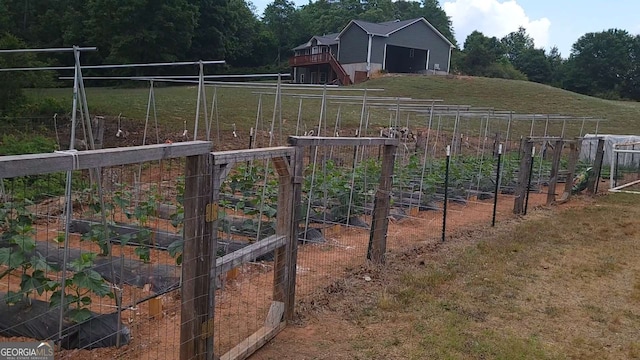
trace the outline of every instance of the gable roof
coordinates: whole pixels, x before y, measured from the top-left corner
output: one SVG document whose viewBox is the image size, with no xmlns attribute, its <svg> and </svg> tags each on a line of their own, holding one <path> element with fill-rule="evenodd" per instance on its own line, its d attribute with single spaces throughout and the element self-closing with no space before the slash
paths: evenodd
<svg viewBox="0 0 640 360">
<path fill-rule="evenodd" d="M 353 24 L 357 25 L 369 35 L 387 37 L 395 32 L 401 30 L 418 22 L 423 22 L 433 31 L 447 43 L 451 47 L 455 46 L 441 33 L 423 17 L 418 18 L 401 21 L 398 20 L 380 23 L 372 23 L 360 20 L 351 20 L 347 26 L 339 33 L 338 38 Z"/>
<path fill-rule="evenodd" d="M 331 33 L 333 34 L 328 34 L 320 36 L 313 36 L 309 41 L 294 48 L 291 50 L 299 50 L 307 48 L 311 46 L 313 40 L 316 39 L 318 45 L 323 45 L 328 46 L 338 44 L 338 38 L 339 33 Z"/>
<path fill-rule="evenodd" d="M 409 19 L 411 20 L 397 21 L 392 21 L 380 23 L 372 23 L 364 21 L 358 20 L 353 20 L 353 22 L 364 30 L 369 34 L 386 37 L 386 36 L 419 20 L 420 19 Z"/>
</svg>

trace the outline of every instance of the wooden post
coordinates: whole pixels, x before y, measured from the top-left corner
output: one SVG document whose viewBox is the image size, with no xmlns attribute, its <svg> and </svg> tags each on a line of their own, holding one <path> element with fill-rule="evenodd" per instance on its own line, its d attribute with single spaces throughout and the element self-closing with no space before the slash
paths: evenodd
<svg viewBox="0 0 640 360">
<path fill-rule="evenodd" d="M 105 122 L 103 116 L 95 116 L 93 120 L 93 129 L 94 149 L 102 149 L 103 147 L 104 136 L 105 128 Z"/>
<path fill-rule="evenodd" d="M 288 279 L 288 298 L 285 302 L 285 320 L 293 320 L 295 315 L 295 299 L 297 272 L 297 261 L 298 239 L 300 231 L 299 227 L 302 211 L 302 188 L 304 181 L 303 171 L 304 169 L 304 147 L 297 146 L 292 160 L 293 168 L 292 189 L 293 193 L 292 210 L 290 226 L 290 235 L 287 253 L 288 257 L 289 272 Z"/>
<path fill-rule="evenodd" d="M 546 204 L 550 205 L 555 202 L 555 193 L 558 179 L 560 163 L 563 145 L 563 140 L 557 140 L 555 141 L 550 180 L 548 187 L 547 201 Z"/>
<path fill-rule="evenodd" d="M 276 224 L 276 235 L 281 235 L 286 236 L 290 239 L 291 226 L 293 210 L 293 192 L 292 169 L 290 159 L 283 157 L 277 157 L 272 160 L 279 177 L 279 187 Z M 274 252 L 274 270 L 273 299 L 274 303 L 283 303 L 285 310 L 289 305 L 289 283 L 288 279 L 289 275 L 289 271 L 288 254 L 290 246 L 290 240 L 287 245 L 277 248 Z M 277 320 L 278 323 L 284 319 L 270 319 L 272 323 Z"/>
<path fill-rule="evenodd" d="M 573 180 L 576 168 L 580 150 L 579 142 L 575 141 L 571 141 L 569 145 L 570 149 L 569 162 L 568 161 L 567 176 L 564 192 L 559 202 L 565 202 L 569 200 L 571 196 L 573 185 Z"/>
<path fill-rule="evenodd" d="M 149 300 L 149 317 L 151 318 L 158 319 L 162 319 L 163 315 L 162 308 L 162 299 L 157 297 Z"/>
<path fill-rule="evenodd" d="M 514 214 L 524 214 L 524 208 L 525 198 L 527 194 L 527 186 L 532 160 L 533 143 L 530 141 L 525 141 L 521 141 L 522 156 L 520 160 L 520 165 L 518 175 L 518 182 L 515 191 L 514 209 L 513 210 Z"/>
<path fill-rule="evenodd" d="M 211 280 L 210 271 L 215 261 L 216 240 L 211 241 L 213 235 L 211 217 L 212 185 L 210 169 L 210 158 L 207 154 L 187 157 L 186 164 L 184 203 L 184 239 L 182 273 L 180 343 L 180 359 L 207 359 L 207 341 L 213 338 L 213 318 L 210 307 L 214 295 L 210 290 Z"/>
<path fill-rule="evenodd" d="M 392 180 L 394 165 L 394 155 L 397 149 L 397 145 L 385 145 L 384 148 L 381 173 L 379 185 L 375 198 L 367 257 L 370 260 L 376 263 L 384 263 L 384 258 L 386 251 L 386 241 L 388 225 L 388 218 L 390 207 L 390 194 L 392 186 Z"/>
<path fill-rule="evenodd" d="M 598 184 L 600 177 L 602 166 L 604 154 L 604 146 L 605 140 L 601 137 L 598 141 L 595 159 L 593 167 L 593 176 L 589 177 L 588 183 L 587 185 L 587 189 L 590 193 L 595 195 L 597 192 Z"/>
</svg>

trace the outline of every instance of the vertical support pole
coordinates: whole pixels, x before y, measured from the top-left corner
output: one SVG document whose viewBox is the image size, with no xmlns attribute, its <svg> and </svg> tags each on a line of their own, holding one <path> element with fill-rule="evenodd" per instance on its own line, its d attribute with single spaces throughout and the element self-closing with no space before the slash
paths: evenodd
<svg viewBox="0 0 640 360">
<path fill-rule="evenodd" d="M 604 146 L 605 140 L 601 137 L 598 141 L 594 163 L 593 168 L 593 177 L 590 177 L 588 181 L 587 189 L 595 195 L 597 192 L 601 172 L 603 163 L 604 151 Z M 613 176 L 613 173 L 610 175 Z"/>
<path fill-rule="evenodd" d="M 217 218 L 216 209 L 212 207 L 212 183 L 210 154 L 187 157 L 186 161 L 184 207 L 184 237 L 181 298 L 180 359 L 206 359 L 209 351 L 212 356 L 213 322 L 212 306 L 214 293 L 209 289 L 212 281 L 211 273 L 215 259 L 216 239 L 211 237 L 214 233 L 212 219 Z"/>
<path fill-rule="evenodd" d="M 563 140 L 555 140 L 554 151 L 552 161 L 552 165 L 546 203 L 548 205 L 555 203 L 555 193 L 558 179 L 560 163 L 563 145 Z"/>
<path fill-rule="evenodd" d="M 498 199 L 500 184 L 501 166 L 501 162 L 503 146 L 502 144 L 498 144 L 497 155 L 497 164 L 496 175 L 495 186 L 494 199 L 492 219 L 492 226 L 495 226 L 496 219 L 496 215 Z"/>
<path fill-rule="evenodd" d="M 524 204 L 528 189 L 527 183 L 529 178 L 533 161 L 533 144 L 531 141 L 521 141 L 522 156 L 520 160 L 520 165 L 518 175 L 518 182 L 515 191 L 515 196 L 513 213 L 517 215 L 524 214 Z"/>
<path fill-rule="evenodd" d="M 524 215 L 526 215 L 528 210 L 529 197 L 530 195 L 531 189 L 531 185 L 533 173 L 534 160 L 535 152 L 535 146 L 532 150 L 531 157 L 531 161 L 529 170 L 527 183 L 526 188 L 526 195 L 524 209 Z M 542 154 L 541 156 L 541 161 L 542 159 Z"/>
<path fill-rule="evenodd" d="M 560 201 L 565 202 L 569 200 L 571 196 L 572 192 L 573 184 L 573 180 L 578 160 L 580 149 L 579 145 L 578 140 L 569 143 L 570 152 L 567 170 L 567 176 L 564 191 Z"/>
<path fill-rule="evenodd" d="M 79 74 L 81 71 L 81 69 L 79 61 L 79 57 L 75 55 L 77 55 L 79 51 L 77 46 L 73 46 L 74 56 L 75 62 L 74 73 L 73 94 L 72 107 L 71 124 L 69 148 L 71 150 L 75 149 L 75 137 L 77 121 L 77 113 L 79 90 Z"/>
<path fill-rule="evenodd" d="M 446 222 L 447 212 L 449 185 L 449 172 L 450 166 L 451 148 L 449 144 L 446 149 L 446 157 L 445 178 L 444 197 L 443 210 L 443 214 L 442 237 L 442 242 L 444 242 L 446 234 Z"/>
<path fill-rule="evenodd" d="M 390 200 L 395 153 L 397 149 L 397 142 L 393 145 L 384 145 L 382 164 L 379 186 L 375 198 L 370 236 L 367 255 L 367 258 L 375 263 L 380 264 L 384 263 L 385 259 L 389 209 L 390 209 Z"/>
<path fill-rule="evenodd" d="M 94 117 L 95 121 L 95 124 L 93 124 L 93 129 L 94 145 L 95 149 L 101 149 L 103 148 L 104 140 L 105 124 L 104 117 L 99 116 L 95 116 L 97 117 Z"/>
<path fill-rule="evenodd" d="M 292 163 L 293 165 L 293 192 L 292 215 L 288 254 L 289 274 L 288 279 L 289 283 L 288 292 L 288 301 L 285 302 L 285 320 L 294 320 L 295 312 L 295 299 L 297 272 L 297 261 L 298 239 L 300 231 L 300 221 L 302 213 L 302 188 L 304 181 L 303 171 L 304 169 L 304 147 L 296 146 Z"/>
<path fill-rule="evenodd" d="M 273 301 L 283 303 L 285 311 L 290 306 L 289 301 L 289 265 L 289 254 L 291 251 L 291 241 L 293 237 L 291 233 L 291 224 L 293 220 L 293 182 L 292 165 L 295 160 L 278 157 L 273 159 L 274 166 L 279 176 L 279 187 L 277 207 L 276 230 L 276 235 L 286 236 L 288 240 L 286 245 L 275 249 L 273 291 Z M 284 319 L 274 319 L 279 323 Z M 297 242 L 297 235 L 295 238 Z"/>
</svg>

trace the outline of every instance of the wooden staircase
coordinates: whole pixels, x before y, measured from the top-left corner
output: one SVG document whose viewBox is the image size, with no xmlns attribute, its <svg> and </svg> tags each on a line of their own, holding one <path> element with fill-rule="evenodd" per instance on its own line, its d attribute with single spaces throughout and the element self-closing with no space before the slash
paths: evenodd
<svg viewBox="0 0 640 360">
<path fill-rule="evenodd" d="M 352 85 L 353 83 L 349 76 L 341 65 L 335 58 L 332 54 L 328 54 L 330 55 L 329 62 L 330 65 L 336 74 L 337 74 L 338 78 L 342 85 Z"/>
</svg>

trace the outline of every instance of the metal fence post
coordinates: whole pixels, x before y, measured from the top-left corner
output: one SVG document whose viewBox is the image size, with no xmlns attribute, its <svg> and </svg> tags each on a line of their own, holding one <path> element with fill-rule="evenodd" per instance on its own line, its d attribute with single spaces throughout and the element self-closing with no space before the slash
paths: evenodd
<svg viewBox="0 0 640 360">
<path fill-rule="evenodd" d="M 502 151 L 503 147 L 502 144 L 499 144 L 498 147 L 497 161 L 497 165 L 495 185 L 494 202 L 493 207 L 492 222 L 492 226 L 495 226 L 496 218 L 497 205 L 498 201 L 498 197 L 500 185 L 500 177 L 501 167 Z"/>
<path fill-rule="evenodd" d="M 449 175 L 450 164 L 451 150 L 451 146 L 447 144 L 446 153 L 446 157 L 445 178 L 444 199 L 443 210 L 443 214 L 442 237 L 442 242 L 445 242 L 446 229 L 447 205 L 448 201 Z"/>
</svg>

